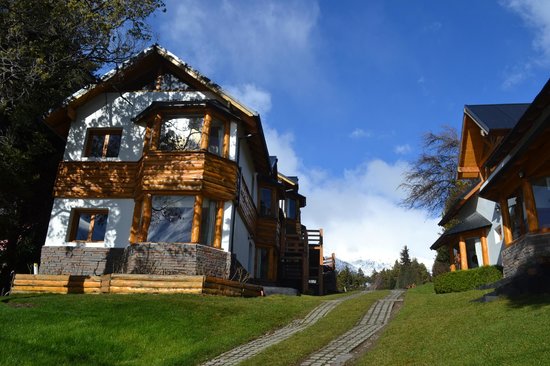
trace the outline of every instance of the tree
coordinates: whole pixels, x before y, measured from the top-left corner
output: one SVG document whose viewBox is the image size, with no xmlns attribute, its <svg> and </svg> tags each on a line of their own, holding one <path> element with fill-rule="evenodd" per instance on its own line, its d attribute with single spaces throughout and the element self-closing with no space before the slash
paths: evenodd
<svg viewBox="0 0 550 366">
<path fill-rule="evenodd" d="M 400 253 L 400 264 L 403 266 L 409 266 L 411 263 L 408 247 L 405 245 Z"/>
<path fill-rule="evenodd" d="M 64 143 L 45 127 L 41 117 L 51 108 L 61 104 L 64 98 L 85 85 L 98 80 L 97 71 L 105 65 L 115 65 L 128 58 L 142 43 L 151 40 L 150 31 L 145 21 L 157 8 L 165 9 L 161 0 L 46 0 L 42 1 L 26 0 L 0 0 L 0 169 L 3 175 L 0 181 L 0 262 L 7 263 L 10 269 L 25 270 L 28 263 L 39 259 L 40 248 L 43 243 L 51 208 L 51 193 L 57 165 L 61 157 Z"/>
<path fill-rule="evenodd" d="M 406 193 L 406 198 L 402 201 L 402 205 L 408 208 L 422 208 L 434 215 L 440 214 L 446 207 L 448 201 L 463 189 L 464 182 L 458 180 L 456 175 L 459 149 L 459 140 L 457 132 L 454 128 L 445 125 L 439 134 L 428 132 L 423 137 L 423 152 L 412 164 L 411 168 L 404 174 L 404 182 L 400 186 Z"/>
</svg>

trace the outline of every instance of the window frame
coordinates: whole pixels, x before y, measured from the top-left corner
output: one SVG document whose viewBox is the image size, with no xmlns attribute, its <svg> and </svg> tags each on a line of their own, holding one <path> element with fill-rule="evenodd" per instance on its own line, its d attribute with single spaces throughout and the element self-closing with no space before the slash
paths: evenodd
<svg viewBox="0 0 550 366">
<path fill-rule="evenodd" d="M 68 241 L 70 242 L 83 243 L 87 242 L 96 243 L 104 242 L 107 230 L 106 226 L 105 232 L 101 240 L 92 240 L 95 226 L 95 215 L 106 215 L 106 221 L 108 222 L 109 213 L 109 209 L 98 209 L 80 208 L 76 208 L 72 210 L 71 215 L 70 226 L 68 236 Z M 88 214 L 91 216 L 88 231 L 87 240 L 78 240 L 76 239 L 78 231 L 80 219 L 82 214 Z"/>
<path fill-rule="evenodd" d="M 120 148 L 122 140 L 122 136 L 123 128 L 88 128 L 86 132 L 86 137 L 84 149 L 84 157 L 105 159 L 106 158 L 115 158 L 119 157 L 120 153 Z M 109 145 L 109 140 L 112 135 L 116 135 L 120 137 L 119 147 L 116 156 L 107 156 Z M 93 136 L 103 136 L 103 141 L 102 152 L 101 156 L 92 156 Z"/>
</svg>

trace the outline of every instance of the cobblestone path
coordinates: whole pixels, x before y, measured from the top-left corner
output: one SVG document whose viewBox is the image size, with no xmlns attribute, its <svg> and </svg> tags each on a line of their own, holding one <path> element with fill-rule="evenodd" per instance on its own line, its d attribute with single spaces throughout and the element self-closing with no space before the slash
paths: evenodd
<svg viewBox="0 0 550 366">
<path fill-rule="evenodd" d="M 294 321 L 288 325 L 272 333 L 263 336 L 250 342 L 233 349 L 203 364 L 204 366 L 235 365 L 259 353 L 265 349 L 282 341 L 288 338 L 294 334 L 312 325 L 342 302 L 365 294 L 367 292 L 361 292 L 355 294 L 337 299 L 324 302 L 315 308 L 303 319 Z"/>
<path fill-rule="evenodd" d="M 400 298 L 404 291 L 402 290 L 393 290 L 386 298 L 377 301 L 357 325 L 341 336 L 334 340 L 322 349 L 317 351 L 300 365 L 305 366 L 342 365 L 353 356 L 351 353 L 354 349 L 374 335 L 380 329 L 387 324 L 395 301 L 402 301 Z"/>
</svg>

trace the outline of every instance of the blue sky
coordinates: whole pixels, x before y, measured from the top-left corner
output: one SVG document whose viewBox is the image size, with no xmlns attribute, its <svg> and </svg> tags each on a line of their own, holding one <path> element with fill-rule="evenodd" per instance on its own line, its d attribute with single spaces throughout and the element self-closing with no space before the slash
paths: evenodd
<svg viewBox="0 0 550 366">
<path fill-rule="evenodd" d="M 397 189 L 403 173 L 419 153 L 421 136 L 428 131 L 438 131 L 445 123 L 460 130 L 464 104 L 530 102 L 550 76 L 550 2 L 541 0 L 471 1 L 267 1 L 184 1 L 168 0 L 166 13 L 159 13 L 151 19 L 156 42 L 177 55 L 261 114 L 271 154 L 279 156 L 279 168 L 283 173 L 299 176 L 301 189 L 308 198 L 308 205 L 303 212 L 303 221 L 311 228 L 324 227 L 326 253 L 334 252 L 344 260 L 369 259 L 393 263 L 403 245 L 408 245 L 412 255 L 431 267 L 435 253 L 429 250 L 439 231 L 436 219 L 419 210 L 406 210 L 397 205 L 404 193 Z"/>
</svg>

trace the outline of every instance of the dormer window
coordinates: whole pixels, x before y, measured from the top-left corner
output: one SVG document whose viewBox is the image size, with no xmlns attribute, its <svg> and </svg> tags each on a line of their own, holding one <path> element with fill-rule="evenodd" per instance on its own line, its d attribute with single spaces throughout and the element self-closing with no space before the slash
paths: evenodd
<svg viewBox="0 0 550 366">
<path fill-rule="evenodd" d="M 159 150 L 170 151 L 189 151 L 200 150 L 201 132 L 203 124 L 203 116 L 180 116 L 166 119 L 162 124 L 160 133 Z"/>
<path fill-rule="evenodd" d="M 88 129 L 84 155 L 87 157 L 103 158 L 112 157 L 118 157 L 120 149 L 122 129 Z"/>
</svg>

